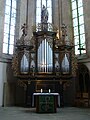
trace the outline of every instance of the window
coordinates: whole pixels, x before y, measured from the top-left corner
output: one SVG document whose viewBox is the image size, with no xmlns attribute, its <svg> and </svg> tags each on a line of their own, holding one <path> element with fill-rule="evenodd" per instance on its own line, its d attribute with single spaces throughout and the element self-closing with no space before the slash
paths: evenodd
<svg viewBox="0 0 90 120">
<path fill-rule="evenodd" d="M 48 22 L 51 23 L 52 23 L 52 0 L 36 0 L 36 24 L 39 23 L 41 23 L 41 10 L 43 5 L 47 8 L 49 15 Z"/>
<path fill-rule="evenodd" d="M 80 55 L 87 52 L 86 51 L 85 48 L 86 50 L 85 40 L 85 33 L 84 24 L 84 20 L 83 5 L 83 0 L 71 0 L 72 6 L 72 15 L 73 21 L 74 33 L 75 47 L 75 54 L 80 54 Z"/>
<path fill-rule="evenodd" d="M 3 47 L 3 53 L 9 54 L 13 54 L 14 42 L 15 27 L 16 15 L 16 6 L 17 0 L 6 0 L 5 9 L 5 13 L 4 28 L 4 32 Z"/>
</svg>

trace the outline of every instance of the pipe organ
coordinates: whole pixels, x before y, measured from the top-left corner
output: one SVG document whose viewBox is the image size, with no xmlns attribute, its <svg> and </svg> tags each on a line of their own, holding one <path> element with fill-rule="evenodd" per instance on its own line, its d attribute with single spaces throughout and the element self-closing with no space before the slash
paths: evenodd
<svg viewBox="0 0 90 120">
<path fill-rule="evenodd" d="M 74 47 L 72 43 L 67 39 L 67 33 L 66 35 L 67 30 L 65 24 L 62 25 L 60 33 L 62 33 L 60 37 L 57 37 L 58 31 L 58 29 L 52 24 L 47 22 L 49 21 L 44 17 L 41 23 L 39 23 L 36 25 L 34 25 L 32 31 L 33 31 L 33 35 L 31 39 L 30 39 L 28 34 L 26 34 L 26 28 L 28 27 L 23 26 L 22 34 L 21 38 L 16 41 L 15 50 L 14 48 L 14 53 L 12 61 L 12 66 L 14 74 L 17 78 L 19 82 L 19 84 L 21 80 L 27 87 L 26 91 L 26 103 L 31 105 L 32 103 L 32 96 L 34 92 L 40 92 L 41 88 L 45 92 L 49 91 L 48 90 L 49 88 L 52 92 L 56 92 L 60 94 L 61 98 L 60 98 L 61 103 L 59 104 L 63 105 L 63 87 L 68 86 L 69 82 L 71 84 L 72 79 L 75 75 L 76 72 L 75 71 L 77 67 L 76 59 L 74 53 Z M 28 100 L 30 103 L 27 102 Z M 45 18 L 45 22 L 44 20 Z"/>
</svg>

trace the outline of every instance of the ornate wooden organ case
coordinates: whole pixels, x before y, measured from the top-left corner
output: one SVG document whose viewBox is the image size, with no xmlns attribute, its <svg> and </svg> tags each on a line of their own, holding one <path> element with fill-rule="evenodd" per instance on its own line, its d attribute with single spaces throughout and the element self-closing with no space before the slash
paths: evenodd
<svg viewBox="0 0 90 120">
<path fill-rule="evenodd" d="M 61 103 L 59 104 L 63 105 L 63 87 L 69 83 L 70 83 L 74 74 L 75 74 L 76 64 L 74 53 L 74 50 L 72 45 L 69 41 L 65 41 L 66 39 L 66 28 L 63 24 L 61 31 L 62 29 L 62 35 L 61 39 L 58 39 L 57 36 L 57 28 L 55 28 L 55 26 L 49 23 L 41 23 L 36 26 L 33 27 L 33 35 L 31 39 L 30 40 L 29 35 L 24 32 L 23 33 L 20 39 L 16 42 L 14 54 L 12 62 L 12 66 L 14 73 L 18 80 L 18 84 L 24 87 L 25 87 L 26 93 L 26 104 L 30 104 L 28 105 L 32 106 L 32 96 L 34 92 L 40 92 L 41 89 L 43 89 L 43 92 L 48 92 L 49 89 L 51 89 L 51 92 L 56 92 L 60 93 L 61 99 Z"/>
</svg>

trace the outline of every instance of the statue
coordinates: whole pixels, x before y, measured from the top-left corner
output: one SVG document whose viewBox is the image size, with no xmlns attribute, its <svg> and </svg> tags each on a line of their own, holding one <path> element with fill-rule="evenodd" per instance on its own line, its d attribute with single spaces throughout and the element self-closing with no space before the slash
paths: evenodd
<svg viewBox="0 0 90 120">
<path fill-rule="evenodd" d="M 66 36 L 67 34 L 67 26 L 64 24 L 62 24 L 62 29 L 61 27 L 62 31 L 62 36 Z"/>
<path fill-rule="evenodd" d="M 41 22 L 43 23 L 47 23 L 48 19 L 48 12 L 47 8 L 43 5 L 41 12 Z"/>
<path fill-rule="evenodd" d="M 27 25 L 24 23 L 21 27 L 22 32 L 23 34 L 21 35 L 26 36 L 27 34 Z"/>
</svg>

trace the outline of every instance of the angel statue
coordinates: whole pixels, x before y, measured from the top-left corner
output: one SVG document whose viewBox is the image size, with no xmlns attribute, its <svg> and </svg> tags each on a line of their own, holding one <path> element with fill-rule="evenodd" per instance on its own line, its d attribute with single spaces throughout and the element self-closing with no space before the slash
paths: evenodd
<svg viewBox="0 0 90 120">
<path fill-rule="evenodd" d="M 21 27 L 22 32 L 23 34 L 21 35 L 26 36 L 27 34 L 27 25 L 24 23 Z"/>
</svg>

